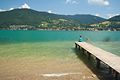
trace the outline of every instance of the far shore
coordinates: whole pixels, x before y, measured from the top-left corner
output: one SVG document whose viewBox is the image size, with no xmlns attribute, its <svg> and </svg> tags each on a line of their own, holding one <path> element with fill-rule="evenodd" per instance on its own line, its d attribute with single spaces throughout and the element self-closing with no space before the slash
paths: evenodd
<svg viewBox="0 0 120 80">
<path fill-rule="evenodd" d="M 0 30 L 58 30 L 71 31 L 120 31 L 120 28 L 106 28 L 108 29 L 100 28 L 74 28 L 76 27 L 70 28 L 33 28 L 23 27 L 19 27 L 17 28 L 0 28 Z"/>
</svg>

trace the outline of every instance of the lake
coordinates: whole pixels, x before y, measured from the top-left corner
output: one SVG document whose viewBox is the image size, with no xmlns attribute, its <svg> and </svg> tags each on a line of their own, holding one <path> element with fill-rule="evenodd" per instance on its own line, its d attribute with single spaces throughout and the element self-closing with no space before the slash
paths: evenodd
<svg viewBox="0 0 120 80">
<path fill-rule="evenodd" d="M 16 51 L 20 46 L 27 46 L 29 45 L 31 46 L 29 52 L 33 48 L 38 46 L 41 53 L 42 53 L 41 51 L 45 52 L 44 49 L 50 49 L 52 52 L 52 50 L 56 50 L 57 52 L 54 52 L 54 54 L 56 54 L 60 55 L 61 50 L 60 50 L 58 51 L 56 46 L 58 46 L 61 48 L 59 49 L 63 49 L 63 53 L 65 53 L 70 50 L 72 49 L 70 48 L 74 48 L 74 42 L 79 40 L 79 35 L 82 35 L 84 39 L 84 41 L 86 41 L 90 43 L 94 44 L 94 45 L 106 50 L 112 52 L 112 53 L 120 56 L 120 32 L 118 31 L 51 31 L 47 30 L 35 31 L 29 31 L 17 30 L 13 31 L 5 30 L 1 30 L 0 33 L 0 50 L 1 48 L 0 54 L 3 54 L 2 51 L 4 52 L 4 51 L 6 52 L 7 47 L 11 47 L 8 49 L 12 49 L 10 48 L 14 49 L 9 52 L 10 53 L 12 51 Z M 11 56 L 15 53 L 13 53 L 9 55 L 11 55 Z M 18 47 L 12 47 L 15 46 L 15 45 Z M 19 46 L 17 46 L 17 45 L 21 45 Z M 28 49 L 30 48 L 25 48 Z M 67 50 L 68 48 L 69 50 Z M 66 52 L 64 52 L 65 50 Z M 41 49 L 43 50 L 40 50 Z M 4 54 L 5 56 L 5 53 Z"/>
<path fill-rule="evenodd" d="M 3 80 L 71 80 L 80 80 L 78 79 L 87 80 L 102 80 L 96 77 L 100 75 L 94 74 L 94 73 L 91 69 L 87 67 L 83 60 L 76 55 L 74 42 L 78 40 L 80 35 L 82 35 L 84 40 L 85 41 L 99 47 L 103 49 L 119 56 L 120 56 L 120 32 L 114 31 L 116 32 L 106 31 L 51 31 L 47 30 L 35 31 L 30 31 L 16 30 L 12 31 L 8 30 L 1 30 L 0 33 L 0 79 Z M 48 77 L 44 75 L 51 75 L 54 77 Z M 61 75 L 63 76 L 58 76 Z"/>
</svg>

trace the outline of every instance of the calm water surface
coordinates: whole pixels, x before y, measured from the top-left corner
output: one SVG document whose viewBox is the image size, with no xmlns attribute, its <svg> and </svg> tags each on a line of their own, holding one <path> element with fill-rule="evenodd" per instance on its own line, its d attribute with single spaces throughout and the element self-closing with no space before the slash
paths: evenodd
<svg viewBox="0 0 120 80">
<path fill-rule="evenodd" d="M 101 48 L 119 56 L 120 56 L 120 32 L 118 31 L 111 32 L 109 31 L 74 31 L 24 31 L 20 30 L 22 31 L 15 30 L 17 31 L 1 30 L 0 33 L 0 56 L 3 57 L 23 57 L 27 56 L 44 57 L 56 57 L 73 58 L 75 55 L 73 48 L 74 50 L 74 42 L 78 40 L 80 34 L 83 35 L 84 39 L 84 40 L 97 46 Z"/>
</svg>

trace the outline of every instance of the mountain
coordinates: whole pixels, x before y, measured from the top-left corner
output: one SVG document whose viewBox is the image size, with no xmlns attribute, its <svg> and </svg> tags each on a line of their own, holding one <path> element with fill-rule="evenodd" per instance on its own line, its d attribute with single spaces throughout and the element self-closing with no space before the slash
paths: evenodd
<svg viewBox="0 0 120 80">
<path fill-rule="evenodd" d="M 91 24 L 101 22 L 106 20 L 104 19 L 96 16 L 90 15 L 61 15 L 44 12 L 41 12 L 30 9 L 14 9 L 14 10 L 2 12 L 0 12 L 0 28 L 7 28 L 13 25 L 26 25 L 38 27 L 45 27 L 43 28 L 50 27 L 55 27 L 53 28 L 60 27 L 80 27 L 82 23 L 83 24 Z"/>
<path fill-rule="evenodd" d="M 81 15 L 79 14 L 77 15 L 70 15 L 67 17 L 74 19 L 74 20 L 78 20 L 80 23 L 85 24 L 90 24 L 102 22 L 106 20 L 106 19 L 96 16 L 87 14 L 88 15 L 82 14 Z"/>
<path fill-rule="evenodd" d="M 107 20 L 111 21 L 120 21 L 120 15 L 118 15 L 113 17 Z"/>
<path fill-rule="evenodd" d="M 13 10 L 4 12 L 0 12 L 0 24 L 4 24 L 2 25 L 6 24 L 10 25 L 8 24 L 29 24 L 27 25 L 39 24 L 40 21 L 46 21 L 44 20 L 48 19 L 52 17 L 55 17 L 57 15 L 47 13 L 45 12 L 39 12 L 34 10 L 28 9 L 15 9 Z"/>
</svg>

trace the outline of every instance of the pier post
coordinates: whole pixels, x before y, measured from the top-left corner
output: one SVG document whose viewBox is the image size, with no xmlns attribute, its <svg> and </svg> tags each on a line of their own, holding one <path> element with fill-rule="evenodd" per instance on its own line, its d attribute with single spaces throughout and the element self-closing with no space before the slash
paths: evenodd
<svg viewBox="0 0 120 80">
<path fill-rule="evenodd" d="M 80 47 L 80 51 L 83 55 L 83 51 L 84 52 L 82 47 Z"/>
<path fill-rule="evenodd" d="M 81 47 L 79 45 L 79 51 Z"/>
<path fill-rule="evenodd" d="M 100 66 L 100 61 L 97 57 L 96 59 L 96 66 L 99 70 Z"/>
<path fill-rule="evenodd" d="M 91 54 L 92 53 L 87 52 L 88 54 L 88 60 L 90 60 Z"/>
<path fill-rule="evenodd" d="M 77 44 L 75 42 L 75 47 L 77 50 Z"/>
<path fill-rule="evenodd" d="M 119 72 L 115 71 L 115 80 L 118 80 L 118 73 Z"/>
<path fill-rule="evenodd" d="M 110 66 L 109 68 L 109 74 L 113 73 L 112 72 L 112 68 Z"/>
</svg>

